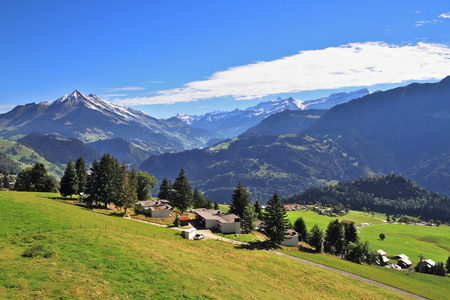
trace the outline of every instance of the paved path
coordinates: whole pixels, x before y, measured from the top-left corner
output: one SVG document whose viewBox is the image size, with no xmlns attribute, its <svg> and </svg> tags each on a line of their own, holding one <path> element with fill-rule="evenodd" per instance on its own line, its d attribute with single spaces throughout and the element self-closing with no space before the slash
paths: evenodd
<svg viewBox="0 0 450 300">
<path fill-rule="evenodd" d="M 422 299 L 426 300 L 427 298 L 422 297 L 400 289 L 372 280 L 344 271 L 327 266 L 307 260 L 293 256 L 287 254 L 272 250 L 266 250 L 268 252 L 295 260 L 312 265 L 325 269 L 339 273 L 346 276 L 366 282 L 387 289 L 394 291 L 413 298 L 418 299 Z"/>
</svg>

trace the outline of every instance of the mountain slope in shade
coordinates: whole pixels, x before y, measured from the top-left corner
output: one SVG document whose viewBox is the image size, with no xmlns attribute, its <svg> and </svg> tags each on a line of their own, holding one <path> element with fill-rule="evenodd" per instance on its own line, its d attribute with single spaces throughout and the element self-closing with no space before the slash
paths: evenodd
<svg viewBox="0 0 450 300">
<path fill-rule="evenodd" d="M 291 97 L 286 99 L 278 98 L 274 100 L 259 103 L 258 105 L 242 110 L 237 109 L 230 112 L 224 112 L 216 111 L 200 116 L 191 116 L 184 114 L 179 114 L 175 116 L 185 123 L 197 128 L 207 129 L 215 132 L 219 135 L 228 138 L 235 137 L 256 125 L 268 116 L 287 110 L 328 109 L 336 105 L 350 101 L 350 100 L 362 97 L 370 93 L 366 88 L 348 93 L 336 93 L 326 97 L 318 99 L 305 101 L 297 100 Z"/>
<path fill-rule="evenodd" d="M 38 133 L 32 133 L 18 140 L 19 143 L 30 148 L 50 162 L 59 165 L 64 165 L 71 159 L 75 162 L 81 155 L 87 163 L 89 163 L 99 156 L 94 150 L 79 140 L 72 138 L 59 138 L 55 136 Z"/>
<path fill-rule="evenodd" d="M 212 138 L 206 131 L 189 127 L 183 123 L 169 124 L 164 120 L 159 120 L 149 116 L 142 112 L 116 104 L 105 101 L 93 94 L 86 96 L 77 90 L 72 93 L 68 94 L 53 102 L 42 102 L 38 104 L 33 103 L 22 106 L 18 106 L 11 111 L 0 115 L 0 135 L 7 138 L 38 132 L 45 134 L 51 134 L 62 137 L 76 138 L 86 142 L 92 142 L 100 139 L 123 138 L 150 150 L 151 153 L 158 153 L 176 151 L 199 147 Z"/>
<path fill-rule="evenodd" d="M 134 145 L 130 142 L 122 138 L 115 138 L 113 139 L 101 140 L 88 144 L 94 150 L 101 155 L 108 153 L 116 158 L 120 162 L 124 162 L 130 165 L 132 169 L 134 167 L 136 168 L 144 161 L 150 157 L 148 152 Z"/>
</svg>

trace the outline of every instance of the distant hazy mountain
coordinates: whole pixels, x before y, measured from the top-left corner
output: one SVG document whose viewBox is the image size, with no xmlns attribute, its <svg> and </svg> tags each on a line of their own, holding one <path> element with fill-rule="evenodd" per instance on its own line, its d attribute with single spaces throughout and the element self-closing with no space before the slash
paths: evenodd
<svg viewBox="0 0 450 300">
<path fill-rule="evenodd" d="M 242 110 L 237 109 L 230 112 L 223 112 L 217 111 L 198 116 L 191 116 L 179 113 L 176 117 L 184 122 L 184 123 L 196 128 L 200 128 L 212 131 L 223 137 L 228 138 L 237 136 L 257 124 L 270 115 L 288 110 L 328 109 L 336 105 L 371 94 L 366 88 L 348 93 L 336 93 L 326 97 L 318 99 L 305 101 L 296 100 L 291 97 L 286 99 L 279 98 L 266 102 L 262 102 L 255 106 Z"/>
<path fill-rule="evenodd" d="M 229 202 L 233 189 L 240 180 L 248 188 L 252 199 L 264 202 L 276 191 L 282 196 L 299 193 L 310 187 L 320 186 L 328 182 L 345 181 L 378 174 L 397 173 L 414 180 L 420 185 L 430 190 L 446 195 L 450 194 L 450 76 L 440 82 L 427 84 L 413 84 L 387 91 L 374 93 L 331 108 L 319 119 L 297 135 L 268 135 L 228 140 L 207 149 L 152 156 L 141 165 L 141 169 L 150 171 L 159 179 L 176 177 L 180 168 L 184 168 L 188 180 L 208 197 L 221 202 Z"/>
<path fill-rule="evenodd" d="M 93 142 L 100 139 L 123 138 L 147 149 L 152 153 L 159 153 L 184 150 L 201 146 L 210 140 L 213 136 L 203 130 L 190 127 L 181 122 L 175 124 L 153 118 L 142 112 L 116 104 L 105 101 L 93 94 L 86 96 L 77 90 L 70 94 L 67 94 L 55 101 L 51 102 L 32 103 L 22 106 L 18 106 L 11 111 L 0 115 L 0 135 L 7 138 L 12 138 L 36 132 L 67 138 L 76 138 L 86 142 Z"/>
<path fill-rule="evenodd" d="M 306 128 L 315 122 L 328 111 L 326 110 L 315 110 L 297 110 L 295 111 L 287 110 L 271 115 L 263 120 L 258 124 L 248 130 L 239 136 L 239 138 L 245 138 L 253 136 L 270 135 L 295 134 Z"/>
</svg>

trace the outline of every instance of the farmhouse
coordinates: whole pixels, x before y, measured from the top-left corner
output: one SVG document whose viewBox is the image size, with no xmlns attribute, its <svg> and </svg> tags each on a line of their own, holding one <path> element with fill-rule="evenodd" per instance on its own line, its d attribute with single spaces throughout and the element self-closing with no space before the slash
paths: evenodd
<svg viewBox="0 0 450 300">
<path fill-rule="evenodd" d="M 429 268 L 434 267 L 436 263 L 433 260 L 429 259 L 425 259 L 427 260 L 422 260 L 422 264 L 423 266 L 427 266 Z"/>
<path fill-rule="evenodd" d="M 281 245 L 292 247 L 298 247 L 299 239 L 299 234 L 295 231 L 290 229 L 285 232 L 285 238 L 281 243 Z"/>
<path fill-rule="evenodd" d="M 189 220 L 190 220 L 189 216 L 180 216 L 179 218 L 180 224 L 181 226 L 185 226 L 189 225 Z"/>
<path fill-rule="evenodd" d="M 196 219 L 198 219 L 203 226 L 208 229 L 217 229 L 224 233 L 240 233 L 240 223 L 241 221 L 238 215 L 232 214 L 225 214 L 219 210 L 200 208 L 198 209 L 194 209 L 193 211 L 196 215 Z"/>
<path fill-rule="evenodd" d="M 386 252 L 381 249 L 379 249 L 378 251 L 377 249 L 377 254 L 378 254 L 380 259 L 375 262 L 379 265 L 385 266 L 384 265 L 388 264 L 389 260 L 389 258 L 387 258 L 386 253 Z"/>
<path fill-rule="evenodd" d="M 412 263 L 409 259 L 409 257 L 403 254 L 398 254 L 400 255 L 396 255 L 394 258 L 398 260 L 398 265 L 402 267 L 403 268 L 407 268 L 411 266 L 412 264 Z"/>
<path fill-rule="evenodd" d="M 145 215 L 152 216 L 150 217 L 157 218 L 165 218 L 170 217 L 170 211 L 172 208 L 168 200 L 162 200 L 161 199 L 157 200 L 137 201 L 139 202 L 135 205 L 140 205 Z"/>
</svg>

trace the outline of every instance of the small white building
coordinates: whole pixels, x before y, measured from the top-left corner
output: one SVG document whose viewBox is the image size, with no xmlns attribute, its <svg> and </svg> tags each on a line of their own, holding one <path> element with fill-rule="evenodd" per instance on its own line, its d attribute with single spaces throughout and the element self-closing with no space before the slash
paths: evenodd
<svg viewBox="0 0 450 300">
<path fill-rule="evenodd" d="M 193 239 L 196 234 L 196 229 L 194 228 L 189 228 L 191 229 L 186 229 L 182 231 L 182 236 L 186 239 L 188 240 Z"/>
</svg>

